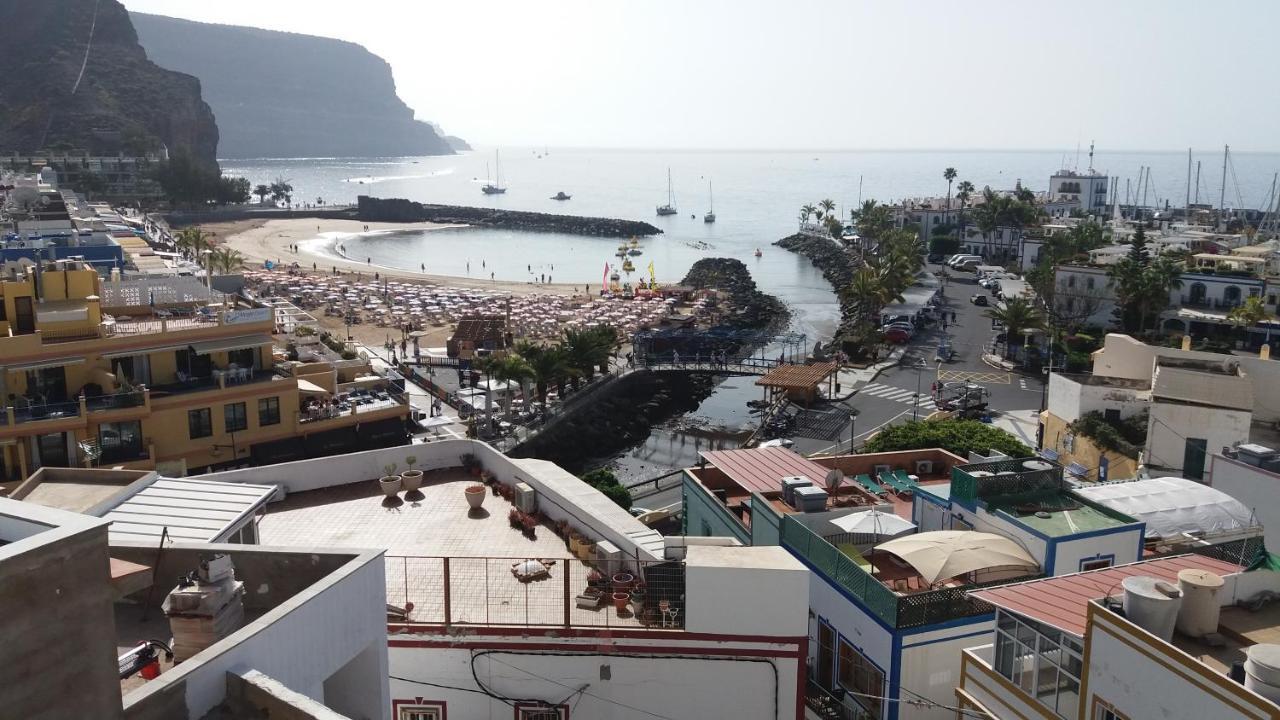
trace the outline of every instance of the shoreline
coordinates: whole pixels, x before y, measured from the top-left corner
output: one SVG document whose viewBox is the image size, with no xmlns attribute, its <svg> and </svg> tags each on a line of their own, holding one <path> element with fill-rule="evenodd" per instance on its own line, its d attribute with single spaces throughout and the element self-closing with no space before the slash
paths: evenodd
<svg viewBox="0 0 1280 720">
<path fill-rule="evenodd" d="M 553 294 L 571 296 L 584 294 L 585 284 L 559 283 L 536 283 L 528 281 L 486 280 L 474 277 L 445 275 L 353 261 L 336 250 L 341 237 L 370 233 L 413 230 L 426 231 L 465 227 L 465 225 L 424 222 L 409 223 L 363 222 L 355 220 L 302 218 L 286 219 L 256 219 L 202 225 L 203 229 L 213 233 L 222 244 L 241 253 L 247 266 L 260 265 L 267 260 L 286 268 L 296 262 L 300 272 L 331 274 L 335 270 L 340 273 L 372 277 L 374 273 L 386 278 L 519 294 Z M 299 248 L 296 252 L 291 249 L 292 244 Z"/>
</svg>

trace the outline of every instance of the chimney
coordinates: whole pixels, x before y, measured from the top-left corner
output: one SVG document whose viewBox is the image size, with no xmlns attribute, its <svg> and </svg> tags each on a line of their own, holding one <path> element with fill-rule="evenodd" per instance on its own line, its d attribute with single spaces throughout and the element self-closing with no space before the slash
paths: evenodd
<svg viewBox="0 0 1280 720">
<path fill-rule="evenodd" d="M 1184 351 L 1190 351 L 1191 349 L 1192 339 L 1190 335 L 1183 335 L 1181 349 Z"/>
</svg>

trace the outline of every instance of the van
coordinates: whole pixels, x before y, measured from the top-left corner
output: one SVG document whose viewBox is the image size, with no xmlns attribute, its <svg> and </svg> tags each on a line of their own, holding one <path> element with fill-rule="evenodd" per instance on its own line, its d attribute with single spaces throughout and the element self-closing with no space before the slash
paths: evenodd
<svg viewBox="0 0 1280 720">
<path fill-rule="evenodd" d="M 981 263 L 981 258 L 969 258 L 960 261 L 952 266 L 954 270 L 962 272 L 973 272 Z"/>
<path fill-rule="evenodd" d="M 948 262 L 948 266 L 955 268 L 961 263 L 970 260 L 974 261 L 974 266 L 981 263 L 982 258 L 978 255 L 968 254 L 959 254 L 952 257 Z"/>
</svg>

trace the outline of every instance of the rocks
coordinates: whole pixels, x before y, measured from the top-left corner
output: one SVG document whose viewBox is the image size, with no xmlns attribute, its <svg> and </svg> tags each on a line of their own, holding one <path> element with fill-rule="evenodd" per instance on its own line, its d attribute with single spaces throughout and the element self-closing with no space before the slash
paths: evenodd
<svg viewBox="0 0 1280 720">
<path fill-rule="evenodd" d="M 713 391 L 715 383 L 713 376 L 677 373 L 634 373 L 617 381 L 590 402 L 577 410 L 574 415 L 549 428 L 509 453 L 514 457 L 534 457 L 555 462 L 575 474 L 583 470 L 591 460 L 613 455 L 641 442 L 649 435 L 651 428 L 676 415 L 692 411 Z"/>
<path fill-rule="evenodd" d="M 357 219 L 369 222 L 421 222 L 454 223 L 535 232 L 554 232 L 612 238 L 655 235 L 663 231 L 647 223 L 616 219 L 501 210 L 486 208 L 424 204 L 402 199 L 375 198 L 361 195 L 358 199 Z"/>
<path fill-rule="evenodd" d="M 852 304 L 844 295 L 843 290 L 849 286 L 860 265 L 857 257 L 851 254 L 831 239 L 802 234 L 796 234 L 777 241 L 775 245 L 799 254 L 809 259 L 820 271 L 836 292 L 841 309 L 841 325 L 837 334 L 844 334 L 853 323 L 854 309 Z"/>
<path fill-rule="evenodd" d="M 745 264 L 738 260 L 727 258 L 704 258 L 694 263 L 680 284 L 698 289 L 714 288 L 727 292 L 734 310 L 723 323 L 737 329 L 771 330 L 780 328 L 790 315 L 783 303 L 776 298 L 759 291 Z"/>
</svg>

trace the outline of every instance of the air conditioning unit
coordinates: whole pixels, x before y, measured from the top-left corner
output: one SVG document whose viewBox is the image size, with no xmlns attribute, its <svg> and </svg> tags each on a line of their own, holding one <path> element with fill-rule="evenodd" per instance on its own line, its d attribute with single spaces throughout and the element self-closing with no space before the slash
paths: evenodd
<svg viewBox="0 0 1280 720">
<path fill-rule="evenodd" d="M 917 460 L 915 464 L 915 474 L 921 476 L 931 474 L 934 472 L 934 461 L 930 460 Z"/>
<path fill-rule="evenodd" d="M 537 502 L 536 491 L 526 483 L 520 482 L 515 485 L 515 492 L 514 503 L 517 509 L 525 513 L 533 514 L 537 508 Z"/>
<path fill-rule="evenodd" d="M 795 488 L 813 486 L 812 480 L 805 476 L 786 476 L 781 479 L 781 489 L 784 502 L 789 505 L 794 506 Z"/>
</svg>

